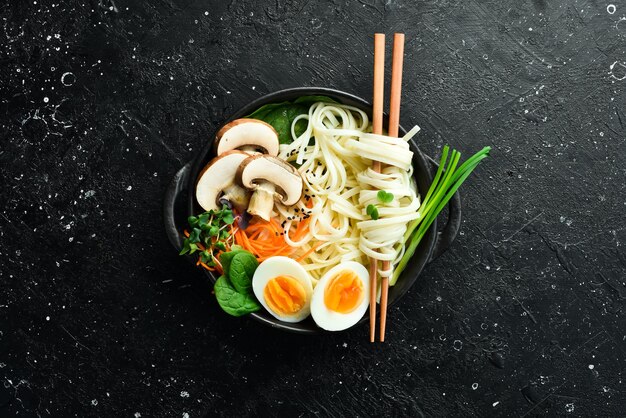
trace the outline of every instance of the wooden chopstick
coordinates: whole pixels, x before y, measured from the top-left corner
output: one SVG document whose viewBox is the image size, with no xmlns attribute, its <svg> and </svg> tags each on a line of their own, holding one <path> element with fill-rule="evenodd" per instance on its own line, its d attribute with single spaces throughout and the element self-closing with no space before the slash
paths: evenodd
<svg viewBox="0 0 626 418">
<path fill-rule="evenodd" d="M 392 57 L 392 73 L 390 97 L 390 108 L 388 130 L 389 136 L 398 137 L 400 112 L 402 75 L 402 71 L 404 50 L 404 42 L 405 36 L 401 33 L 394 33 L 394 39 Z M 389 277 L 383 277 L 381 284 L 380 321 L 380 341 L 384 343 L 385 337 L 387 310 L 389 281 Z M 392 264 L 388 261 L 383 261 L 383 271 L 389 270 Z"/>
<path fill-rule="evenodd" d="M 373 97 L 373 134 L 382 134 L 383 122 L 384 84 L 385 39 L 385 35 L 377 32 L 374 36 L 374 74 Z M 370 267 L 369 271 L 370 277 L 370 342 L 375 342 L 376 310 L 377 278 L 378 265 L 377 260 L 372 258 L 370 261 Z M 379 173 L 381 169 L 380 161 L 373 161 L 373 169 Z"/>
</svg>

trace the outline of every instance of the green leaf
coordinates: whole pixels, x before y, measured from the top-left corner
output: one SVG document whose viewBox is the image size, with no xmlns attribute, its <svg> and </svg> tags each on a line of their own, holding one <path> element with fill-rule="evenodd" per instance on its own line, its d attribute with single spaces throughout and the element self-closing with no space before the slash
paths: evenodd
<svg viewBox="0 0 626 418">
<path fill-rule="evenodd" d="M 200 248 L 194 243 L 190 243 L 189 246 L 190 249 L 189 254 L 194 254 Z"/>
<path fill-rule="evenodd" d="M 206 264 L 212 261 L 213 259 L 213 254 L 206 250 L 203 250 L 200 256 L 201 262 L 205 263 Z"/>
<path fill-rule="evenodd" d="M 229 210 L 225 212 L 222 218 L 222 220 L 224 223 L 229 225 L 233 223 L 234 222 L 234 218 L 233 214 L 231 210 Z"/>
<path fill-rule="evenodd" d="M 377 197 L 380 202 L 387 204 L 392 202 L 394 198 L 394 197 L 393 193 L 387 192 L 383 190 L 381 190 L 377 193 Z"/>
<path fill-rule="evenodd" d="M 247 251 L 239 251 L 233 257 L 229 266 L 229 278 L 234 287 L 238 292 L 243 293 L 250 291 L 252 284 L 252 278 L 258 266 L 258 261 L 254 255 Z"/>
<path fill-rule="evenodd" d="M 213 237 L 218 235 L 219 231 L 219 227 L 217 226 L 211 226 L 208 232 L 209 236 Z"/>
<path fill-rule="evenodd" d="M 226 249 L 225 244 L 223 242 L 219 241 L 215 242 L 214 246 L 220 250 L 223 251 L 227 250 Z"/>
<path fill-rule="evenodd" d="M 303 119 L 301 119 L 296 122 L 295 129 L 295 133 L 296 137 L 298 137 L 302 135 L 306 130 L 308 126 L 308 121 Z"/>
<path fill-rule="evenodd" d="M 279 136 L 279 142 L 282 144 L 287 144 L 292 142 L 291 131 L 291 125 L 294 119 L 299 115 L 308 112 L 308 106 L 288 104 L 283 106 L 276 108 L 267 114 L 263 120 L 273 126 Z"/>
<path fill-rule="evenodd" d="M 230 252 L 224 252 L 219 256 L 219 260 L 222 266 L 225 276 L 229 278 L 230 265 L 232 260 L 237 253 L 244 251 L 241 247 L 237 246 L 233 246 Z"/>
<path fill-rule="evenodd" d="M 206 212 L 204 213 L 198 217 L 198 225 L 201 227 L 207 225 L 208 221 L 209 221 L 210 215 Z"/>
<path fill-rule="evenodd" d="M 188 223 L 191 227 L 195 227 L 196 226 L 198 222 L 198 218 L 194 216 L 189 216 L 187 220 L 188 220 Z"/>
<path fill-rule="evenodd" d="M 379 215 L 378 210 L 373 204 L 369 204 L 366 208 L 366 213 L 374 220 L 375 220 L 379 219 Z"/>
<path fill-rule="evenodd" d="M 193 228 L 188 238 L 188 239 L 190 242 L 191 243 L 196 243 L 200 242 L 200 235 L 202 231 L 198 228 Z"/>
<path fill-rule="evenodd" d="M 215 284 L 214 289 L 217 301 L 223 310 L 227 313 L 233 316 L 239 317 L 259 310 L 261 306 L 252 293 L 248 292 L 244 294 L 237 292 L 228 279 L 224 276 L 220 276 Z"/>
<path fill-rule="evenodd" d="M 337 103 L 334 100 L 326 96 L 312 95 L 310 96 L 303 96 L 296 99 L 292 102 L 285 102 L 268 104 L 261 107 L 246 117 L 261 120 L 269 124 L 275 129 L 279 136 L 279 142 L 282 144 L 290 144 L 293 140 L 291 133 L 291 127 L 293 122 L 297 116 L 308 113 L 310 107 L 313 103 L 322 102 Z M 299 120 L 294 128 L 296 136 L 300 136 L 306 129 L 308 125 L 306 120 Z"/>
<path fill-rule="evenodd" d="M 183 247 L 179 253 L 179 255 L 183 255 L 187 254 L 190 250 L 190 244 L 188 239 L 185 239 L 183 245 Z"/>
<path fill-rule="evenodd" d="M 331 98 L 326 96 L 320 95 L 311 95 L 307 96 L 301 96 L 294 100 L 294 103 L 299 104 L 306 104 L 311 105 L 317 102 L 335 103 L 339 103 L 338 102 Z"/>
<path fill-rule="evenodd" d="M 284 106 L 289 105 L 289 102 L 283 102 L 279 103 L 273 103 L 264 105 L 259 108 L 251 114 L 246 117 L 251 118 L 262 120 L 265 120 L 265 117 L 271 112 L 276 109 Z"/>
</svg>

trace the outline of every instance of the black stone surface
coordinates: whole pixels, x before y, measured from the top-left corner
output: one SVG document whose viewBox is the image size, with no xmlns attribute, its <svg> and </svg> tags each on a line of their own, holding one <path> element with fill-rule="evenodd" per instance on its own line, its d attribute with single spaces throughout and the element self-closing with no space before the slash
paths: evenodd
<svg viewBox="0 0 626 418">
<path fill-rule="evenodd" d="M 0 416 L 200 416 L 207 415 L 356 416 L 623 416 L 626 403 L 626 319 L 625 186 L 626 120 L 626 3 L 582 0 L 470 0 L 313 2 L 309 1 L 85 1 L 11 0 L 0 5 L 0 204 Z M 289 335 L 222 314 L 210 292 L 210 285 L 174 253 L 163 232 L 161 210 L 163 192 L 172 174 L 194 155 L 221 120 L 250 99 L 288 86 L 329 86 L 368 97 L 371 91 L 372 33 L 402 31 L 407 34 L 402 124 L 422 126 L 419 138 L 423 151 L 436 156 L 445 142 L 469 154 L 490 143 L 495 151 L 463 187 L 464 216 L 462 232 L 450 251 L 426 269 L 419 282 L 391 312 L 387 344 L 368 344 L 366 327 L 315 337 Z"/>
</svg>

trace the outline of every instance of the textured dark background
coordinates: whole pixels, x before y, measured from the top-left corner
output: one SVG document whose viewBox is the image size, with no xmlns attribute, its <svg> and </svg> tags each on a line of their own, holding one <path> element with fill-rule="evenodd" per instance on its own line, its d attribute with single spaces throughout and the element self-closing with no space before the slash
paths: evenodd
<svg viewBox="0 0 626 418">
<path fill-rule="evenodd" d="M 226 415 L 295 415 L 530 416 L 623 416 L 626 403 L 626 282 L 626 173 L 623 163 L 626 152 L 626 2 L 586 0 L 471 0 L 314 2 L 310 1 L 94 1 L 7 0 L 0 8 L 0 416 L 198 416 L 220 412 Z M 292 86 L 329 86 L 367 97 L 371 96 L 372 33 L 402 31 L 407 34 L 402 124 L 423 126 L 418 140 L 424 151 L 436 157 L 445 142 L 469 154 L 488 144 L 495 150 L 463 188 L 464 217 L 461 235 L 447 254 L 428 267 L 416 286 L 391 312 L 387 344 L 368 344 L 366 326 L 319 338 L 288 335 L 221 313 L 203 276 L 180 260 L 164 237 L 161 210 L 163 192 L 172 175 L 200 149 L 216 126 L 237 108 L 262 94 Z"/>
</svg>

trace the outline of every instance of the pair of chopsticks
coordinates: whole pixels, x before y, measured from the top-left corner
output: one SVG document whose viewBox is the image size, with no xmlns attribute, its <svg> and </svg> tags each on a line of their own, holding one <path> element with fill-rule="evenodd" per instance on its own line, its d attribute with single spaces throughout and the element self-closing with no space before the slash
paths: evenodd
<svg viewBox="0 0 626 418">
<path fill-rule="evenodd" d="M 401 33 L 395 33 L 393 46 L 390 103 L 388 130 L 388 135 L 394 137 L 398 136 L 401 97 L 402 71 L 405 35 Z M 373 97 L 373 134 L 383 134 L 384 73 L 385 61 L 385 34 L 375 33 L 374 38 L 374 74 Z M 378 260 L 371 258 L 369 271 L 370 275 L 370 341 L 375 342 L 377 281 L 378 271 Z M 385 336 L 389 281 L 388 277 L 384 277 L 381 282 L 380 325 L 379 341 L 384 342 Z M 383 167 L 380 161 L 373 161 L 373 169 L 380 173 Z M 389 261 L 383 261 L 382 271 L 389 270 L 391 266 Z"/>
</svg>

